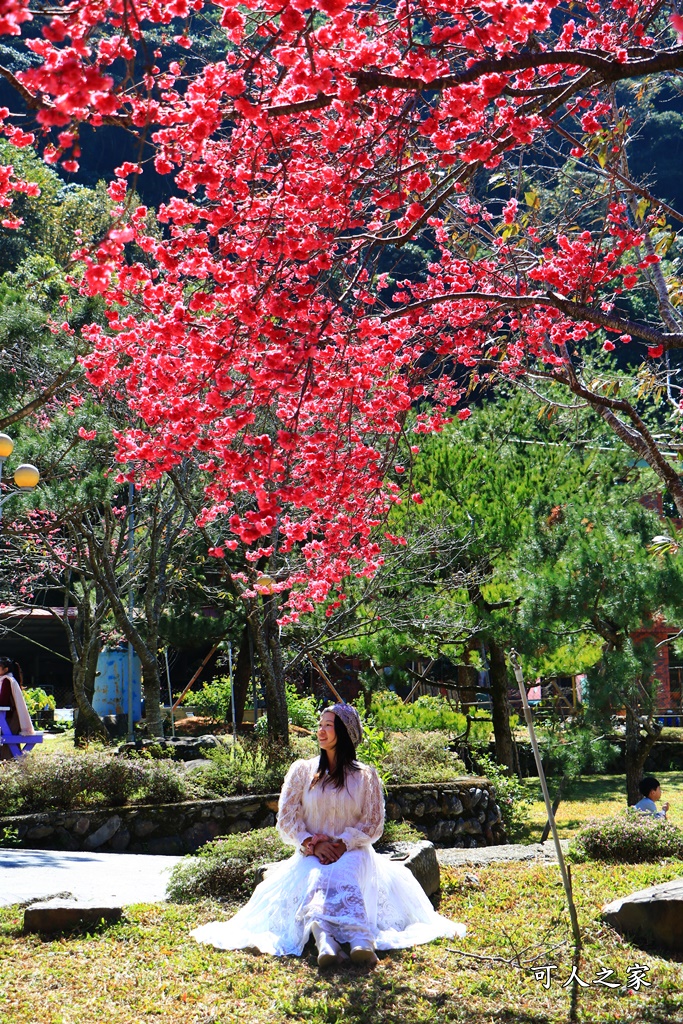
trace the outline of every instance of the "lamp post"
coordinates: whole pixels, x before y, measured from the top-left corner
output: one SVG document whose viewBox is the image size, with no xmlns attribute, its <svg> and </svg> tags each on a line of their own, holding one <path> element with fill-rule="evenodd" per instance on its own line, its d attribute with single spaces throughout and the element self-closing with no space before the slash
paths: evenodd
<svg viewBox="0 0 683 1024">
<path fill-rule="evenodd" d="M 11 498 L 20 493 L 34 491 L 38 484 L 40 477 L 38 469 L 30 464 L 20 464 L 13 474 L 14 488 L 9 490 L 6 494 L 0 496 L 0 522 L 2 518 L 2 511 L 5 503 Z M 2 483 L 4 464 L 11 455 L 14 448 L 14 441 L 6 434 L 0 432 L 0 487 Z"/>
</svg>

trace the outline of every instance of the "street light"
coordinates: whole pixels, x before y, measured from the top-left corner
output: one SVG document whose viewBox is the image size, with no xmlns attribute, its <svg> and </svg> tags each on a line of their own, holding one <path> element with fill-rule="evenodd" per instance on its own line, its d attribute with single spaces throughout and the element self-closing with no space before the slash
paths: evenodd
<svg viewBox="0 0 683 1024">
<path fill-rule="evenodd" d="M 14 496 L 23 492 L 31 492 L 37 487 L 40 477 L 38 469 L 30 464 L 20 464 L 13 474 L 14 488 L 9 490 L 5 495 L 0 497 L 0 522 L 2 518 L 2 510 L 5 503 Z M 4 464 L 11 455 L 14 449 L 14 441 L 6 434 L 0 432 L 0 487 L 2 483 Z"/>
</svg>

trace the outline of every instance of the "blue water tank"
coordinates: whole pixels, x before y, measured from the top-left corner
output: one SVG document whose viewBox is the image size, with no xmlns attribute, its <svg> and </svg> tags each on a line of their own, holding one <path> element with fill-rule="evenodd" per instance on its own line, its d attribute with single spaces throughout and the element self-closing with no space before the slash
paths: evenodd
<svg viewBox="0 0 683 1024">
<path fill-rule="evenodd" d="M 128 649 L 103 650 L 98 657 L 97 672 L 93 701 L 94 710 L 101 716 L 120 715 L 128 715 L 129 660 Z M 141 720 L 141 669 L 139 659 L 134 652 L 132 662 L 133 722 Z"/>
</svg>

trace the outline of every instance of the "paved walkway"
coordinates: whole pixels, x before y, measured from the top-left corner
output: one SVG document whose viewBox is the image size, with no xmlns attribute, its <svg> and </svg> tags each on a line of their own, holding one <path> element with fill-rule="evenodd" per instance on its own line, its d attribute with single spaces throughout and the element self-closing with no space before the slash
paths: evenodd
<svg viewBox="0 0 683 1024">
<path fill-rule="evenodd" d="M 437 858 L 440 865 L 446 867 L 465 865 L 483 866 L 488 864 L 500 862 L 530 862 L 544 864 L 557 863 L 557 856 L 554 844 L 551 840 L 543 844 L 514 844 L 468 849 L 457 849 L 453 848 L 437 850 Z M 568 840 L 559 841 L 563 852 L 567 852 Z"/>
<path fill-rule="evenodd" d="M 20 849 L 0 849 L 0 905 L 21 904 L 55 896 L 70 897 L 83 904 L 101 901 L 123 904 L 159 902 L 163 900 L 170 871 L 181 858 L 168 856 L 45 851 Z"/>
</svg>

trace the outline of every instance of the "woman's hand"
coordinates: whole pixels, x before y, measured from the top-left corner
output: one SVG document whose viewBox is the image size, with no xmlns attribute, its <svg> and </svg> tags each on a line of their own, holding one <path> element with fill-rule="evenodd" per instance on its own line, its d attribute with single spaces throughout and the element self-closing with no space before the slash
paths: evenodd
<svg viewBox="0 0 683 1024">
<path fill-rule="evenodd" d="M 341 840 L 324 839 L 315 844 L 314 850 L 315 856 L 319 859 L 321 863 L 326 865 L 337 862 L 347 849 L 346 844 Z"/>
<path fill-rule="evenodd" d="M 322 841 L 332 841 L 332 837 L 321 833 L 317 833 L 307 837 L 302 844 L 302 850 L 308 855 L 313 855 L 316 844 Z"/>
</svg>

